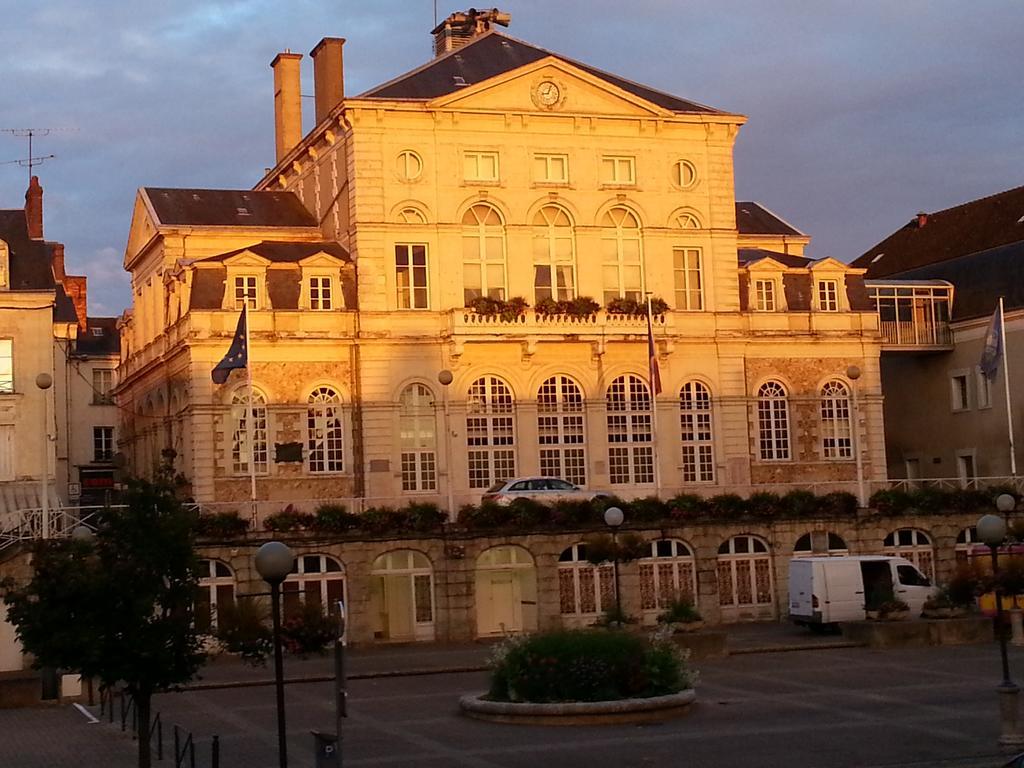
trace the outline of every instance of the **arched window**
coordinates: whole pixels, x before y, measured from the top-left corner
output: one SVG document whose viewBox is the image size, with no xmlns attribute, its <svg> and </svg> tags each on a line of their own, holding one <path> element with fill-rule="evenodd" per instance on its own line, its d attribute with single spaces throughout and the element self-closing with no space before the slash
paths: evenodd
<svg viewBox="0 0 1024 768">
<path fill-rule="evenodd" d="M 848 555 L 849 551 L 845 540 L 836 533 L 823 531 L 815 531 L 803 534 L 796 542 L 794 546 L 794 555 L 826 555 L 833 556 Z"/>
<path fill-rule="evenodd" d="M 199 567 L 198 591 L 195 603 L 194 619 L 197 632 L 205 634 L 217 628 L 225 610 L 235 602 L 235 576 L 229 566 L 216 560 L 200 560 Z"/>
<path fill-rule="evenodd" d="M 821 422 L 823 458 L 828 459 L 853 459 L 852 427 L 849 390 L 842 381 L 834 380 L 826 383 L 821 390 L 820 412 Z"/>
<path fill-rule="evenodd" d="M 617 206 L 605 213 L 601 222 L 603 294 L 605 304 L 615 299 L 624 298 L 640 302 L 644 290 L 641 229 L 638 219 L 629 209 Z"/>
<path fill-rule="evenodd" d="M 971 526 L 961 530 L 957 537 L 955 547 L 955 559 L 958 564 L 965 563 L 969 560 L 970 553 L 973 547 L 979 542 L 976 527 Z"/>
<path fill-rule="evenodd" d="M 411 206 L 408 206 L 401 209 L 398 215 L 398 222 L 406 224 L 426 224 L 426 219 L 422 212 L 416 208 Z"/>
<path fill-rule="evenodd" d="M 540 209 L 534 218 L 533 247 L 535 303 L 548 299 L 567 300 L 575 297 L 575 244 L 573 224 L 567 213 L 561 207 L 548 205 Z"/>
<path fill-rule="evenodd" d="M 639 560 L 640 590 L 641 608 L 646 614 L 645 619 L 652 620 L 673 601 L 683 600 L 696 605 L 696 572 L 694 555 L 688 545 L 681 541 L 672 539 L 662 539 L 651 542 L 649 555 Z"/>
<path fill-rule="evenodd" d="M 232 466 L 234 474 L 249 474 L 249 458 L 253 458 L 256 474 L 265 474 L 268 470 L 268 447 L 266 398 L 262 393 L 254 389 L 251 404 L 248 395 L 244 390 L 235 391 L 232 400 L 232 415 L 234 423 L 232 442 Z M 252 443 L 250 448 L 250 430 Z"/>
<path fill-rule="evenodd" d="M 515 409 L 512 393 L 507 384 L 497 376 L 484 376 L 474 381 L 468 392 L 467 407 L 466 434 L 468 453 L 469 480 L 471 488 L 486 488 L 515 476 L 515 440 L 514 431 Z"/>
<path fill-rule="evenodd" d="M 717 568 L 718 578 L 719 604 L 724 607 L 737 608 L 761 605 L 768 606 L 773 605 L 773 592 L 771 568 L 771 557 L 766 542 L 759 537 L 746 535 L 732 537 L 719 547 Z"/>
<path fill-rule="evenodd" d="M 342 416 L 341 397 L 332 387 L 320 386 L 313 390 L 308 399 L 307 426 L 308 465 L 310 473 L 330 473 L 343 471 L 344 434 Z"/>
<path fill-rule="evenodd" d="M 607 425 L 609 448 L 609 475 L 611 484 L 640 484 L 653 483 L 654 477 L 652 434 L 652 406 L 650 394 L 646 383 L 636 375 L 628 374 L 616 378 L 609 387 L 606 395 Z"/>
<path fill-rule="evenodd" d="M 566 618 L 592 621 L 596 616 L 610 609 L 615 603 L 614 570 L 612 564 L 592 565 L 586 559 L 586 544 L 579 543 L 566 549 L 560 554 L 558 566 L 560 613 Z"/>
<path fill-rule="evenodd" d="M 673 185 L 682 189 L 688 189 L 694 186 L 697 181 L 697 172 L 693 163 L 684 159 L 680 159 L 673 164 L 672 169 L 672 181 Z"/>
<path fill-rule="evenodd" d="M 883 551 L 886 555 L 903 557 L 911 562 L 925 575 L 933 581 L 935 580 L 934 565 L 934 549 L 930 537 L 923 531 L 915 529 L 905 528 L 888 533 L 883 542 Z"/>
<path fill-rule="evenodd" d="M 711 395 L 706 386 L 699 382 L 692 381 L 684 384 L 680 391 L 680 420 L 682 451 L 682 477 L 684 483 L 714 482 L 714 460 L 712 426 Z"/>
<path fill-rule="evenodd" d="M 505 299 L 506 271 L 505 255 L 506 251 L 504 223 L 497 209 L 487 204 L 480 203 L 473 206 L 464 214 L 462 224 L 464 299 L 467 305 L 474 299 L 482 296 L 497 299 Z"/>
<path fill-rule="evenodd" d="M 404 491 L 430 491 L 437 489 L 436 466 L 436 422 L 433 406 L 433 394 L 425 384 L 415 383 L 405 387 L 400 396 L 400 431 L 402 487 Z"/>
<path fill-rule="evenodd" d="M 687 212 L 682 212 L 677 215 L 675 219 L 676 226 L 683 229 L 700 229 L 701 225 L 700 221 L 694 214 Z"/>
<path fill-rule="evenodd" d="M 345 575 L 343 566 L 332 557 L 320 554 L 309 554 L 296 557 L 292 572 L 286 578 L 282 585 L 283 610 L 286 617 L 301 615 L 302 604 L 318 606 L 323 613 L 334 615 L 337 611 L 338 600 L 345 600 Z"/>
<path fill-rule="evenodd" d="M 759 388 L 757 396 L 759 455 L 761 460 L 790 460 L 790 449 L 788 404 L 786 391 L 782 384 L 776 381 L 768 381 Z"/>
<path fill-rule="evenodd" d="M 577 485 L 586 485 L 586 474 L 584 418 L 584 399 L 579 385 L 570 377 L 563 375 L 556 375 L 543 382 L 537 394 L 539 455 L 541 474 L 562 478 Z"/>
<path fill-rule="evenodd" d="M 477 559 L 475 579 L 475 603 L 478 635 L 485 636 L 537 630 L 537 571 L 532 554 L 522 547 L 513 545 L 499 545 L 485 550 Z"/>
</svg>

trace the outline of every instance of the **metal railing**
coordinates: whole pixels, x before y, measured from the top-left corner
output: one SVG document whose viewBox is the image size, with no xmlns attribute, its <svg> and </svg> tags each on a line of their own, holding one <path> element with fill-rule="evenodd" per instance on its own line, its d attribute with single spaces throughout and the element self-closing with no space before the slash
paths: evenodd
<svg viewBox="0 0 1024 768">
<path fill-rule="evenodd" d="M 100 691 L 100 722 L 106 718 L 109 724 L 115 723 L 115 708 L 114 699 L 118 700 L 117 710 L 121 731 L 126 733 L 130 724 L 132 741 L 138 740 L 138 715 L 136 702 L 132 696 L 124 691 L 109 687 L 103 687 Z M 174 723 L 172 727 L 174 768 L 197 768 L 196 753 L 196 741 L 192 733 Z M 163 718 L 159 711 L 152 715 L 150 729 L 150 748 L 159 762 L 164 760 Z M 211 736 L 209 768 L 220 768 L 220 744 L 218 735 Z"/>
<path fill-rule="evenodd" d="M 1024 477 L 1016 476 L 987 476 L 989 477 L 955 478 L 911 478 L 888 481 L 887 487 L 893 490 L 912 491 L 928 489 L 943 490 L 984 490 L 992 488 L 1002 488 L 1011 489 L 1019 494 L 1024 493 Z"/>
<path fill-rule="evenodd" d="M 4 515 L 0 520 L 0 551 L 20 542 L 36 540 L 42 538 L 43 526 L 43 513 L 41 508 L 26 508 Z M 47 516 L 49 527 L 49 533 L 52 538 L 68 537 L 77 526 L 82 525 L 94 530 L 94 521 L 99 512 L 106 508 L 102 506 L 85 506 L 81 507 L 61 507 L 48 509 Z"/>
</svg>

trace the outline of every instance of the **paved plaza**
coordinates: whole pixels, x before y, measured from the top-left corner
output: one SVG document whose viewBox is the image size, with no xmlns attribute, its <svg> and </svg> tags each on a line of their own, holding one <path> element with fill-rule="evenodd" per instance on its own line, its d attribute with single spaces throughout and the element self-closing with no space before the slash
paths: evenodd
<svg viewBox="0 0 1024 768">
<path fill-rule="evenodd" d="M 995 748 L 997 733 L 995 685 L 999 671 L 995 645 L 875 651 L 864 648 L 838 648 L 738 655 L 699 664 L 698 704 L 684 719 L 648 726 L 542 728 L 477 722 L 458 715 L 457 695 L 485 688 L 486 674 L 475 672 L 353 679 L 350 688 L 350 716 L 345 724 L 345 766 L 471 766 L 475 768 L 635 766 L 699 766 L 881 768 L 885 766 L 994 767 L 1006 761 Z M 223 768 L 272 768 L 278 764 L 273 687 L 256 684 L 267 671 L 255 672 L 247 687 L 208 688 L 163 695 L 155 703 L 166 723 L 178 723 L 192 730 L 201 746 L 214 734 L 221 736 Z M 91 765 L 117 767 L 133 765 L 132 741 L 114 726 L 88 723 L 76 710 L 68 708 L 0 712 L 0 766 L 27 768 Z M 286 687 L 290 765 L 312 766 L 312 729 L 331 730 L 333 723 L 331 685 L 324 682 L 295 682 Z M 418 649 L 440 667 L 454 660 L 471 661 L 473 649 L 424 648 Z M 406 663 L 415 648 L 389 650 L 393 667 Z M 1024 651 L 1012 649 L 1014 667 L 1024 670 Z M 210 765 L 201 748 L 197 765 Z M 476 649 L 478 660 L 487 649 Z"/>
</svg>

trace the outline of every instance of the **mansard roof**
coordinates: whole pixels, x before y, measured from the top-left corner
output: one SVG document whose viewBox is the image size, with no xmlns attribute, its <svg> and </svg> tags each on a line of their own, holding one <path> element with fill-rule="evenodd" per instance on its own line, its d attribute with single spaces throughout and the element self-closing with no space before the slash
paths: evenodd
<svg viewBox="0 0 1024 768">
<path fill-rule="evenodd" d="M 764 259 L 769 258 L 782 264 L 787 267 L 800 268 L 805 268 L 812 264 L 814 260 L 808 258 L 757 248 L 737 248 L 738 261 L 740 266 L 747 266 Z"/>
<path fill-rule="evenodd" d="M 918 216 L 853 261 L 853 265 L 866 268 L 869 280 L 904 274 L 910 271 L 1017 243 L 1024 243 L 1024 186 L 1022 186 L 943 210 Z M 957 302 L 961 301 L 959 284 Z"/>
<path fill-rule="evenodd" d="M 346 262 L 351 262 L 351 258 L 346 249 L 336 242 L 332 241 L 298 242 L 263 241 L 256 244 L 204 259 L 203 262 L 222 261 L 245 252 L 249 252 L 262 257 L 274 263 L 297 263 L 315 254 L 322 252 Z"/>
<path fill-rule="evenodd" d="M 88 317 L 85 331 L 78 334 L 76 342 L 76 352 L 81 355 L 94 356 L 118 356 L 120 351 L 120 335 L 117 326 L 118 317 Z"/>
<path fill-rule="evenodd" d="M 318 227 L 317 221 L 293 192 L 216 189 L 181 189 L 146 187 L 141 190 L 149 201 L 160 225 L 252 227 Z"/>
<path fill-rule="evenodd" d="M 548 57 L 554 57 L 636 96 L 673 112 L 704 114 L 727 114 L 722 111 L 645 86 L 492 30 L 459 48 L 435 59 L 422 66 L 361 94 L 358 98 L 366 98 L 427 100 L 453 93 L 467 86 L 474 85 Z"/>
<path fill-rule="evenodd" d="M 748 201 L 737 201 L 735 205 L 737 229 L 740 235 L 780 235 L 806 237 L 805 233 L 801 232 L 759 203 Z"/>
<path fill-rule="evenodd" d="M 52 268 L 52 244 L 29 237 L 25 211 L 20 209 L 0 210 L 0 239 L 7 243 L 9 250 L 9 286 L 11 290 L 53 290 L 55 286 Z"/>
</svg>

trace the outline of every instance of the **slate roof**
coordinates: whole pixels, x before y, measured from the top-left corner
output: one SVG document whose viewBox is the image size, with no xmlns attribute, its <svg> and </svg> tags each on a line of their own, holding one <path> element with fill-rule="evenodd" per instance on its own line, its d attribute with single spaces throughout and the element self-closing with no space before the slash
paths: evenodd
<svg viewBox="0 0 1024 768">
<path fill-rule="evenodd" d="M 347 262 L 351 261 L 349 253 L 338 243 L 331 241 L 301 242 L 263 241 L 257 244 L 204 259 L 203 262 L 222 261 L 244 252 L 250 252 L 265 258 L 274 263 L 296 263 L 319 252 L 323 252 Z"/>
<path fill-rule="evenodd" d="M 116 326 L 118 318 L 114 317 L 87 317 L 87 329 L 77 335 L 76 352 L 83 355 L 94 356 L 117 356 L 120 352 L 120 336 Z"/>
<path fill-rule="evenodd" d="M 723 114 L 722 111 L 674 96 L 603 71 L 561 55 L 491 30 L 459 48 L 433 60 L 422 66 L 361 94 L 358 98 L 404 99 L 427 100 L 443 96 L 549 57 L 555 57 L 608 83 L 673 112 L 684 113 Z"/>
<path fill-rule="evenodd" d="M 1007 245 L 1024 242 L 1024 186 L 1016 188 L 927 215 L 927 221 L 923 227 L 919 227 L 917 217 L 854 260 L 853 265 L 866 268 L 869 280 L 897 275 L 902 276 L 909 271 Z M 958 290 L 957 303 L 961 298 Z"/>
<path fill-rule="evenodd" d="M 28 235 L 27 224 L 24 209 L 0 210 L 0 238 L 8 244 L 9 252 L 10 290 L 52 290 L 54 286 L 51 255 L 51 245 L 41 240 L 33 240 Z"/>
<path fill-rule="evenodd" d="M 179 189 L 147 187 L 142 190 L 149 200 L 161 225 L 225 226 L 242 227 L 317 227 L 318 223 L 293 192 L 213 189 Z"/>
<path fill-rule="evenodd" d="M 759 203 L 746 201 L 742 202 L 738 201 L 735 205 L 736 220 L 738 232 L 742 235 L 781 235 L 806 237 L 806 235 L 790 225 L 778 216 Z"/>
<path fill-rule="evenodd" d="M 782 253 L 758 248 L 737 248 L 738 261 L 741 266 L 746 266 L 762 259 L 766 258 L 770 258 L 783 264 L 786 266 L 798 268 L 804 268 L 811 264 L 814 260 L 789 254 Z"/>
</svg>

